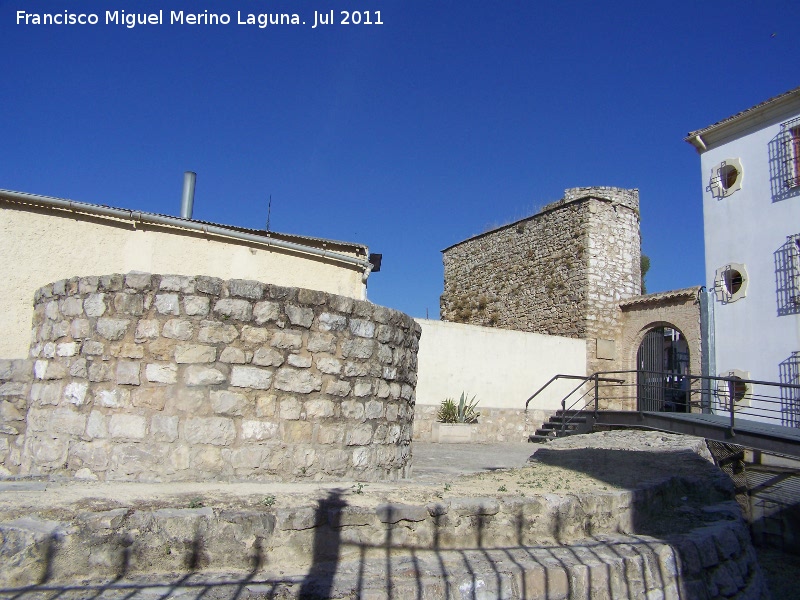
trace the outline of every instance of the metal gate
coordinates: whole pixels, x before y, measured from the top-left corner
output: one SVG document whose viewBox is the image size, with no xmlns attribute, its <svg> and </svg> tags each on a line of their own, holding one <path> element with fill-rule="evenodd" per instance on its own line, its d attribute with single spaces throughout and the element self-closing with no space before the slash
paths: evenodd
<svg viewBox="0 0 800 600">
<path fill-rule="evenodd" d="M 647 333 L 639 348 L 637 355 L 637 385 L 638 411 L 660 411 L 664 410 L 665 392 L 663 379 L 664 341 L 664 328 L 656 328 Z"/>
</svg>

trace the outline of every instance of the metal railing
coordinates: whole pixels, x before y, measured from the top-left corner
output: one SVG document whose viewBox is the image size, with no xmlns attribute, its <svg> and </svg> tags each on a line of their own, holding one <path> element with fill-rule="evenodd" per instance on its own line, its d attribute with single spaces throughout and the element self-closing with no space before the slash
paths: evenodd
<svg viewBox="0 0 800 600">
<path fill-rule="evenodd" d="M 562 419 L 561 428 L 562 432 L 589 410 L 600 411 L 602 406 L 629 406 L 628 410 L 640 412 L 707 413 L 729 418 L 730 432 L 734 431 L 738 419 L 800 429 L 800 384 L 766 381 L 743 378 L 732 374 L 728 376 L 709 376 L 649 371 L 626 370 L 598 372 L 588 376 L 556 374 L 525 401 L 525 409 L 551 385 L 560 380 L 571 380 L 579 382 L 561 400 Z M 655 397 L 657 402 L 642 406 Z"/>
<path fill-rule="evenodd" d="M 582 376 L 559 374 L 554 376 L 525 401 L 525 410 L 527 411 L 530 403 L 553 383 L 559 380 L 576 380 L 580 383 L 561 399 L 562 418 L 560 430 L 561 434 L 580 417 L 589 408 L 598 411 L 598 394 L 600 382 L 622 384 L 625 380 L 612 378 L 600 377 L 600 372 L 589 376 Z M 567 401 L 587 383 L 592 383 L 591 387 L 582 393 L 567 407 Z M 576 408 L 582 400 L 584 405 Z M 590 393 L 592 395 L 587 402 Z M 567 414 L 572 411 L 575 414 Z"/>
</svg>

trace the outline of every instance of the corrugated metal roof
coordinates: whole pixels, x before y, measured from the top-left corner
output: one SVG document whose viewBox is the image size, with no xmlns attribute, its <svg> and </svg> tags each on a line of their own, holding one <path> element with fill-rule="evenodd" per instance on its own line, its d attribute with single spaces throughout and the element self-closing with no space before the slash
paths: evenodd
<svg viewBox="0 0 800 600">
<path fill-rule="evenodd" d="M 750 108 L 744 110 L 706 127 L 689 133 L 684 141 L 689 141 L 696 136 L 704 134 L 716 128 L 744 117 L 752 113 L 760 110 L 774 103 L 776 103 L 793 95 L 800 95 L 800 86 L 781 94 L 773 97 Z"/>
<path fill-rule="evenodd" d="M 368 250 L 366 245 L 342 241 L 308 236 L 255 229 L 194 219 L 184 219 L 179 216 L 144 211 L 122 207 L 110 206 L 70 200 L 73 205 L 92 207 L 100 207 L 126 211 L 131 213 L 169 218 L 189 223 L 202 224 L 264 237 L 271 238 L 317 246 L 337 246 L 341 248 L 350 248 L 356 251 L 360 250 L 365 256 Z M 35 199 L 31 199 L 31 203 L 35 203 Z"/>
</svg>

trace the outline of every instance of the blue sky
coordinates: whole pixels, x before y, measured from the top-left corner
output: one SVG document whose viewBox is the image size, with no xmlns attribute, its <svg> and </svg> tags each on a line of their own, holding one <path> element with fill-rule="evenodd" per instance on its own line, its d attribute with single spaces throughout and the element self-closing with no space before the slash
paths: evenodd
<svg viewBox="0 0 800 600">
<path fill-rule="evenodd" d="M 647 287 L 654 292 L 704 283 L 700 160 L 683 136 L 798 85 L 800 3 L 793 0 L 678 2 L 505 2 L 393 0 L 0 0 L 0 187 L 167 214 L 178 214 L 183 171 L 198 172 L 194 218 L 263 229 L 271 193 L 273 230 L 363 243 L 384 256 L 382 271 L 369 278 L 369 299 L 419 317 L 438 318 L 438 299 L 443 287 L 440 249 L 493 227 L 531 214 L 571 186 L 604 185 L 640 188 L 643 244 L 652 264 Z M 183 11 L 228 13 L 233 20 L 228 26 L 104 25 L 105 10 L 150 11 Z M 16 25 L 16 11 L 98 13 L 101 24 L 93 26 Z M 383 25 L 334 25 L 311 28 L 315 12 L 334 9 L 338 21 L 342 10 L 380 11 Z M 307 25 L 256 27 L 236 24 L 237 13 L 296 12 Z"/>
</svg>

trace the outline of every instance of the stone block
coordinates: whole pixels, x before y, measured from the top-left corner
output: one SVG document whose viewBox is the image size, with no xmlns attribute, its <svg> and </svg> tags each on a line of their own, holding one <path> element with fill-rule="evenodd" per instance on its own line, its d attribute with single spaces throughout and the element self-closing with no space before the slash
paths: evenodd
<svg viewBox="0 0 800 600">
<path fill-rule="evenodd" d="M 167 363 L 151 363 L 146 365 L 145 370 L 145 376 L 148 381 L 155 383 L 172 384 L 177 382 L 177 372 L 178 368 L 175 364 Z"/>
<path fill-rule="evenodd" d="M 365 413 L 364 406 L 362 402 L 354 400 L 349 400 L 341 402 L 341 413 L 343 418 L 353 421 L 360 421 L 364 419 Z"/>
<path fill-rule="evenodd" d="M 107 308 L 105 302 L 105 294 L 101 293 L 95 293 L 87 296 L 83 303 L 83 309 L 87 317 L 96 318 L 100 317 L 106 312 Z"/>
<path fill-rule="evenodd" d="M 315 359 L 317 368 L 321 373 L 336 375 L 340 374 L 342 370 L 342 363 L 338 359 L 328 356 L 317 356 Z"/>
<path fill-rule="evenodd" d="M 373 459 L 374 452 L 372 448 L 362 446 L 352 450 L 352 463 L 354 468 L 364 469 L 375 465 L 376 463 Z"/>
<path fill-rule="evenodd" d="M 325 312 L 320 314 L 318 321 L 318 329 L 323 332 L 334 331 L 344 331 L 347 326 L 347 318 L 342 315 Z"/>
<path fill-rule="evenodd" d="M 256 399 L 256 417 L 273 417 L 275 414 L 277 399 L 276 395 L 272 394 L 259 394 Z"/>
<path fill-rule="evenodd" d="M 85 403 L 89 386 L 87 382 L 73 381 L 66 385 L 64 392 L 64 397 L 66 401 L 77 406 L 81 406 Z"/>
<path fill-rule="evenodd" d="M 164 325 L 162 331 L 162 336 L 166 338 L 175 339 L 185 341 L 191 339 L 194 331 L 194 327 L 191 321 L 180 319 L 169 319 Z"/>
<path fill-rule="evenodd" d="M 363 446 L 368 444 L 372 441 L 373 429 L 371 424 L 362 423 L 353 427 L 346 433 L 346 445 L 351 446 L 356 445 Z"/>
<path fill-rule="evenodd" d="M 187 386 L 207 386 L 216 385 L 222 383 L 226 380 L 226 376 L 219 370 L 214 368 L 197 365 L 191 365 L 185 368 L 184 377 L 184 381 Z"/>
<path fill-rule="evenodd" d="M 264 301 L 255 303 L 253 310 L 253 319 L 257 324 L 262 325 L 265 323 L 278 320 L 281 314 L 280 305 L 276 302 Z"/>
<path fill-rule="evenodd" d="M 93 439 L 103 439 L 108 437 L 108 427 L 106 417 L 99 411 L 94 410 L 89 413 L 87 421 L 85 433 L 88 438 Z"/>
<path fill-rule="evenodd" d="M 180 316 L 180 306 L 178 294 L 157 294 L 155 297 L 155 307 L 158 313 L 164 315 L 169 315 Z"/>
<path fill-rule="evenodd" d="M 210 301 L 208 297 L 202 296 L 185 296 L 183 300 L 184 310 L 185 314 L 191 316 L 204 316 L 208 314 L 210 310 Z"/>
<path fill-rule="evenodd" d="M 259 282 L 248 280 L 241 280 L 233 279 L 228 282 L 228 287 L 230 295 L 237 298 L 245 298 L 251 300 L 259 300 L 263 297 L 264 291 L 264 284 Z"/>
<path fill-rule="evenodd" d="M 262 441 L 272 439 L 277 436 L 280 426 L 276 423 L 259 420 L 243 420 L 241 426 L 241 437 L 243 441 L 251 442 L 256 441 Z"/>
<path fill-rule="evenodd" d="M 147 425 L 147 421 L 145 417 L 139 415 L 125 414 L 114 414 L 109 417 L 108 427 L 110 436 L 115 439 L 132 440 L 141 440 L 145 438 Z"/>
<path fill-rule="evenodd" d="M 366 359 L 371 357 L 374 351 L 375 343 L 372 339 L 357 338 L 346 340 L 342 343 L 342 356 L 345 358 L 355 358 Z"/>
<path fill-rule="evenodd" d="M 212 346 L 195 344 L 185 344 L 183 345 L 178 345 L 175 350 L 175 360 L 178 364 L 207 363 L 212 363 L 216 361 L 216 348 Z"/>
<path fill-rule="evenodd" d="M 20 421 L 24 420 L 24 416 L 11 402 L 3 401 L 0 404 L 0 422 Z"/>
<path fill-rule="evenodd" d="M 90 320 L 86 319 L 75 319 L 71 322 L 70 329 L 70 334 L 73 339 L 80 340 L 90 337 L 92 332 Z"/>
<path fill-rule="evenodd" d="M 98 389 L 94 391 L 94 405 L 109 408 L 120 408 L 128 406 L 130 403 L 130 390 L 122 388 L 114 388 L 110 389 Z"/>
<path fill-rule="evenodd" d="M 84 313 L 82 301 L 79 297 L 70 296 L 60 301 L 60 312 L 67 317 L 71 317 L 82 316 Z"/>
<path fill-rule="evenodd" d="M 241 339 L 244 344 L 250 346 L 257 346 L 266 344 L 272 337 L 273 333 L 272 331 L 264 327 L 242 326 Z"/>
<path fill-rule="evenodd" d="M 222 317 L 239 321 L 246 322 L 252 320 L 252 306 L 249 301 L 240 299 L 225 298 L 217 301 L 214 305 L 214 312 Z"/>
<path fill-rule="evenodd" d="M 132 405 L 139 408 L 144 408 L 157 411 L 162 411 L 166 404 L 167 399 L 169 395 L 169 388 L 159 386 L 157 387 L 146 387 L 135 390 L 132 395 Z"/>
<path fill-rule="evenodd" d="M 286 367 L 283 367 L 278 370 L 275 376 L 275 388 L 285 391 L 300 393 L 309 393 L 313 391 L 320 391 L 322 384 L 322 380 L 320 376 L 306 370 L 298 370 Z"/>
<path fill-rule="evenodd" d="M 118 293 L 114 295 L 113 303 L 115 310 L 118 314 L 125 314 L 135 316 L 141 316 L 144 312 L 144 296 L 140 294 L 122 293 Z"/>
<path fill-rule="evenodd" d="M 125 275 L 125 286 L 132 289 L 141 290 L 152 289 L 152 275 L 147 273 L 132 272 Z"/>
<path fill-rule="evenodd" d="M 285 397 L 280 400 L 280 418 L 283 420 L 297 420 L 301 418 L 302 414 L 302 405 L 295 397 Z"/>
<path fill-rule="evenodd" d="M 136 359 L 142 359 L 144 356 L 144 347 L 140 345 L 136 344 L 125 343 L 120 346 L 119 356 L 123 358 Z"/>
<path fill-rule="evenodd" d="M 117 291 L 121 290 L 124 284 L 124 276 L 120 274 L 112 274 L 99 277 L 98 289 L 106 291 Z"/>
<path fill-rule="evenodd" d="M 204 389 L 180 389 L 175 393 L 168 395 L 165 407 L 166 412 L 179 412 L 197 416 L 210 413 L 210 407 L 208 399 L 208 391 Z"/>
<path fill-rule="evenodd" d="M 210 398 L 211 406 L 214 412 L 226 416 L 243 416 L 248 402 L 247 397 L 243 394 L 226 390 L 210 391 Z"/>
<path fill-rule="evenodd" d="M 216 296 L 220 295 L 222 291 L 222 280 L 218 278 L 205 276 L 199 276 L 196 278 L 195 287 L 197 292 L 205 293 Z"/>
<path fill-rule="evenodd" d="M 377 400 L 371 400 L 366 403 L 365 408 L 365 415 L 366 419 L 376 419 L 383 418 L 384 414 L 384 403 Z"/>
<path fill-rule="evenodd" d="M 223 363 L 234 364 L 244 364 L 246 361 L 245 351 L 231 346 L 227 346 L 220 354 L 219 361 Z"/>
<path fill-rule="evenodd" d="M 236 433 L 235 425 L 232 419 L 220 417 L 188 417 L 184 420 L 183 427 L 183 438 L 190 444 L 209 444 L 217 446 L 228 446 L 234 441 Z"/>
<path fill-rule="evenodd" d="M 330 295 L 328 298 L 328 304 L 332 310 L 339 313 L 348 314 L 352 312 L 354 304 L 354 300 L 348 297 L 336 295 Z"/>
<path fill-rule="evenodd" d="M 320 352 L 335 353 L 337 345 L 335 334 L 325 333 L 309 333 L 307 348 L 309 352 L 315 353 Z"/>
<path fill-rule="evenodd" d="M 177 275 L 162 275 L 159 285 L 160 290 L 185 293 L 190 294 L 194 293 L 195 289 L 195 279 L 192 277 Z"/>
<path fill-rule="evenodd" d="M 23 396 L 27 395 L 28 389 L 27 384 L 19 382 L 7 382 L 0 385 L 0 397 Z"/>
<path fill-rule="evenodd" d="M 160 334 L 161 326 L 160 322 L 156 319 L 143 319 L 138 322 L 135 333 L 135 337 L 136 341 L 140 341 L 157 338 Z"/>
<path fill-rule="evenodd" d="M 53 380 L 62 379 L 67 376 L 67 368 L 62 364 L 56 361 L 38 360 L 34 364 L 34 378 L 40 380 Z"/>
<path fill-rule="evenodd" d="M 100 361 L 94 361 L 89 364 L 88 371 L 88 379 L 92 382 L 99 382 L 110 381 L 114 379 L 114 373 L 112 364 Z"/>
<path fill-rule="evenodd" d="M 371 381 L 357 381 L 354 386 L 353 394 L 357 397 L 363 397 L 371 395 L 373 386 Z"/>
<path fill-rule="evenodd" d="M 266 347 L 261 347 L 256 350 L 252 359 L 252 364 L 260 366 L 280 366 L 285 361 L 282 353 L 272 348 Z"/>
<path fill-rule="evenodd" d="M 336 444 L 341 444 L 344 440 L 344 426 L 340 424 L 329 424 L 323 423 L 319 425 L 317 433 L 317 443 L 325 445 Z"/>
<path fill-rule="evenodd" d="M 313 429 L 312 423 L 304 421 L 286 421 L 281 424 L 283 431 L 282 439 L 284 443 L 306 443 L 311 442 Z"/>
<path fill-rule="evenodd" d="M 334 380 L 327 382 L 324 393 L 333 396 L 346 397 L 351 391 L 351 383 L 345 380 Z"/>
<path fill-rule="evenodd" d="M 100 336 L 108 340 L 113 341 L 121 340 L 125 335 L 130 321 L 126 319 L 119 319 L 103 317 L 97 319 L 95 329 Z"/>
<path fill-rule="evenodd" d="M 118 384 L 131 385 L 140 385 L 140 377 L 141 363 L 137 361 L 118 360 L 117 364 L 116 375 L 116 380 Z"/>
<path fill-rule="evenodd" d="M 290 323 L 305 328 L 310 328 L 313 321 L 314 315 L 313 309 L 287 304 L 285 310 Z"/>
<path fill-rule="evenodd" d="M 302 336 L 299 332 L 293 331 L 278 331 L 273 334 L 270 344 L 274 347 L 284 349 L 299 350 L 302 346 Z"/>
<path fill-rule="evenodd" d="M 231 386 L 258 389 L 269 389 L 272 382 L 273 371 L 256 367 L 242 366 L 232 366 L 231 378 L 230 381 Z"/>
<path fill-rule="evenodd" d="M 202 343 L 214 344 L 221 343 L 227 344 L 231 342 L 239 336 L 239 332 L 234 325 L 227 323 L 212 321 L 201 321 L 197 339 Z"/>
<path fill-rule="evenodd" d="M 344 375 L 348 377 L 361 377 L 365 376 L 369 374 L 369 366 L 365 363 L 353 361 L 348 361 L 344 367 Z"/>
<path fill-rule="evenodd" d="M 52 411 L 49 421 L 49 430 L 55 433 L 60 433 L 74 435 L 82 435 L 85 429 L 87 420 L 87 415 L 72 410 L 68 408 L 58 408 Z"/>
<path fill-rule="evenodd" d="M 382 523 L 387 524 L 395 524 L 401 521 L 420 522 L 427 520 L 428 516 L 428 511 L 425 506 L 404 504 L 400 503 L 387 503 L 378 505 L 375 509 L 375 512 Z"/>
<path fill-rule="evenodd" d="M 306 418 L 311 419 L 329 418 L 334 416 L 335 412 L 335 404 L 330 400 L 322 398 L 315 399 L 306 401 L 304 405 L 306 416 Z"/>
<path fill-rule="evenodd" d="M 172 443 L 178 439 L 178 430 L 179 418 L 176 416 L 157 415 L 151 416 L 150 427 L 150 431 L 151 435 L 155 441 Z"/>
<path fill-rule="evenodd" d="M 311 356 L 300 355 L 296 354 L 289 354 L 287 361 L 289 365 L 294 367 L 301 368 L 308 368 L 312 365 L 312 360 Z"/>
<path fill-rule="evenodd" d="M 375 333 L 375 325 L 373 322 L 361 319 L 356 319 L 354 318 L 350 320 L 349 327 L 351 333 L 356 336 L 364 338 L 373 338 Z"/>
</svg>

